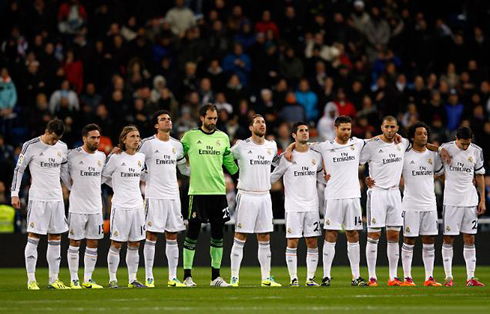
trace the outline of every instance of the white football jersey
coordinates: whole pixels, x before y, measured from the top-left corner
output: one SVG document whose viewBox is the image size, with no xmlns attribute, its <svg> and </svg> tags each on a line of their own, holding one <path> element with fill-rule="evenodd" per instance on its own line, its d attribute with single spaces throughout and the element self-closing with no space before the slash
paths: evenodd
<svg viewBox="0 0 490 314">
<path fill-rule="evenodd" d="M 22 150 L 15 168 L 11 190 L 11 197 L 18 196 L 23 174 L 26 168 L 29 167 L 32 179 L 32 181 L 29 192 L 29 199 L 40 201 L 62 201 L 61 174 L 61 166 L 66 167 L 66 161 L 68 149 L 66 144 L 59 140 L 55 145 L 45 144 L 41 139 L 41 137 L 37 137 L 23 144 Z"/>
<path fill-rule="evenodd" d="M 253 142 L 251 138 L 242 141 L 238 141 L 231 149 L 235 159 L 238 161 L 239 170 L 238 189 L 247 192 L 268 192 L 271 188 L 270 176 L 272 163 L 277 154 L 277 145 L 275 141 L 265 140 L 264 144 L 258 145 Z"/>
<path fill-rule="evenodd" d="M 102 213 L 102 208 L 101 188 L 102 180 L 102 173 L 106 160 L 105 154 L 99 151 L 92 153 L 86 152 L 81 146 L 70 151 L 67 156 L 68 162 L 68 172 L 69 178 L 73 181 L 71 185 L 71 191 L 69 199 L 69 213 L 89 214 Z"/>
<path fill-rule="evenodd" d="M 186 161 L 184 157 L 183 146 L 178 140 L 171 138 L 167 141 L 163 141 L 154 136 L 142 140 L 142 144 L 139 151 L 145 155 L 145 162 L 147 167 L 145 197 L 155 199 L 173 199 L 180 198 L 178 185 L 176 168 L 178 164 L 185 164 Z"/>
<path fill-rule="evenodd" d="M 143 201 L 140 188 L 140 181 L 142 173 L 144 169 L 145 155 L 139 152 L 133 155 L 130 155 L 125 152 L 111 155 L 108 160 L 102 174 L 104 182 L 108 180 L 112 179 L 112 185 L 114 192 L 112 200 L 112 204 L 118 208 L 125 210 L 129 210 L 136 209 L 143 206 Z"/>
<path fill-rule="evenodd" d="M 423 152 L 421 152 L 411 149 L 405 153 L 403 170 L 404 186 L 404 194 L 402 204 L 403 210 L 410 211 L 426 211 L 437 210 L 435 193 L 434 188 L 434 175 L 439 175 L 443 173 L 443 167 L 441 159 L 437 152 L 433 152 L 427 149 Z"/>
<path fill-rule="evenodd" d="M 450 165 L 446 164 L 444 166 L 445 178 L 444 201 L 444 205 L 457 206 L 461 207 L 468 206 L 478 206 L 478 198 L 477 191 L 473 183 L 473 181 L 475 174 L 485 174 L 483 152 L 481 148 L 474 144 L 470 145 L 467 150 L 462 150 L 458 148 L 455 141 L 441 145 L 446 149 L 452 157 L 452 161 Z"/>
<path fill-rule="evenodd" d="M 340 144 L 333 140 L 311 145 L 310 147 L 321 154 L 325 165 L 325 172 L 331 176 L 325 188 L 325 199 L 336 199 L 361 198 L 359 179 L 359 167 L 360 155 L 364 145 L 364 140 L 353 137 L 345 144 Z"/>
<path fill-rule="evenodd" d="M 322 161 L 322 156 L 317 152 L 310 149 L 306 152 L 301 152 L 293 151 L 293 162 L 289 162 L 285 157 L 280 157 L 279 166 L 275 168 L 271 176 L 271 182 L 274 182 L 283 177 L 284 190 L 285 196 L 285 212 L 310 212 L 319 210 L 319 202 L 317 190 L 317 174 L 323 170 Z"/>
<path fill-rule="evenodd" d="M 374 189 L 389 189 L 398 187 L 402 172 L 404 161 L 404 156 L 405 152 L 409 146 L 409 141 L 403 137 L 400 144 L 390 143 L 386 143 L 380 138 L 376 137 L 366 142 L 366 144 L 362 150 L 360 161 L 361 164 L 369 163 L 369 176 L 375 181 L 375 185 Z"/>
</svg>

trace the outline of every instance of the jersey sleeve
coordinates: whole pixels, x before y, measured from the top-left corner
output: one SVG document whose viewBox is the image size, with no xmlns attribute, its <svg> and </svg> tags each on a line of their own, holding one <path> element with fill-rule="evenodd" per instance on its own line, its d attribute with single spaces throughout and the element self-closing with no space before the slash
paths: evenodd
<svg viewBox="0 0 490 314">
<path fill-rule="evenodd" d="M 175 146 L 177 153 L 177 158 L 176 156 L 177 162 L 177 167 L 182 175 L 189 176 L 190 176 L 190 168 L 187 164 L 187 161 L 185 157 L 184 152 L 183 145 L 179 142 L 175 142 Z"/>
<path fill-rule="evenodd" d="M 243 141 L 241 140 L 237 140 L 237 142 L 231 147 L 231 151 L 235 160 L 239 160 L 240 158 L 240 149 L 242 145 Z"/>
<path fill-rule="evenodd" d="M 371 146 L 369 142 L 366 142 L 363 147 L 360 154 L 360 164 L 364 164 L 370 161 L 371 157 L 371 151 L 370 146 Z"/>
<path fill-rule="evenodd" d="M 225 150 L 223 156 L 223 163 L 224 165 L 231 175 L 233 175 L 238 172 L 238 167 L 236 163 L 235 162 L 232 152 L 230 148 L 230 143 L 228 138 L 227 136 L 225 137 L 226 141 L 226 145 Z"/>
<path fill-rule="evenodd" d="M 486 174 L 485 173 L 484 162 L 483 150 L 482 149 L 478 149 L 476 150 L 475 159 L 475 174 L 482 175 Z"/>
<path fill-rule="evenodd" d="M 403 145 L 404 149 L 404 151 L 407 151 L 411 146 L 410 141 L 408 139 L 404 138 L 402 138 L 401 144 Z"/>
<path fill-rule="evenodd" d="M 441 176 L 444 172 L 444 166 L 441 158 L 439 154 L 438 153 L 434 153 L 434 174 Z"/>
<path fill-rule="evenodd" d="M 17 164 L 14 170 L 12 183 L 11 188 L 11 197 L 18 197 L 19 192 L 24 172 L 27 167 L 32 159 L 33 156 L 32 149 L 29 148 L 30 143 L 24 143 L 21 153 L 18 158 Z"/>
<path fill-rule="evenodd" d="M 287 160 L 282 154 L 280 158 L 279 156 L 279 163 L 278 165 L 271 174 L 271 184 L 272 184 L 279 180 L 284 174 L 287 170 L 290 164 Z"/>
<path fill-rule="evenodd" d="M 62 163 L 61 168 L 61 177 L 62 181 L 69 190 L 71 190 L 72 186 L 71 181 L 71 173 L 72 159 L 74 155 L 74 150 L 69 150 L 67 154 L 67 159 L 66 163 Z"/>
<path fill-rule="evenodd" d="M 149 140 L 143 140 L 141 145 L 138 151 L 139 152 L 145 155 L 145 157 L 150 155 L 147 154 L 150 144 L 149 143 Z"/>
<path fill-rule="evenodd" d="M 183 148 L 183 152 L 185 156 L 188 152 L 190 145 L 190 131 L 189 131 L 185 133 L 181 139 L 181 141 Z"/>
<path fill-rule="evenodd" d="M 112 187 L 112 175 L 116 169 L 116 162 L 118 158 L 116 155 L 112 154 L 111 156 L 110 154 L 102 172 L 102 183 L 104 183 Z"/>
</svg>

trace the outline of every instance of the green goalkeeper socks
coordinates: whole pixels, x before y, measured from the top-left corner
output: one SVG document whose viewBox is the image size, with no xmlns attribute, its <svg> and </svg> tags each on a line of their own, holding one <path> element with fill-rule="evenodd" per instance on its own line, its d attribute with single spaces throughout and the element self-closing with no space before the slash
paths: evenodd
<svg viewBox="0 0 490 314">
<path fill-rule="evenodd" d="M 195 248 L 197 241 L 186 237 L 185 240 L 183 247 L 183 262 L 184 270 L 187 269 L 192 269 L 194 257 L 195 255 Z"/>
<path fill-rule="evenodd" d="M 210 243 L 210 244 L 211 266 L 216 269 L 220 268 L 223 255 L 223 239 L 217 239 L 211 238 Z"/>
</svg>

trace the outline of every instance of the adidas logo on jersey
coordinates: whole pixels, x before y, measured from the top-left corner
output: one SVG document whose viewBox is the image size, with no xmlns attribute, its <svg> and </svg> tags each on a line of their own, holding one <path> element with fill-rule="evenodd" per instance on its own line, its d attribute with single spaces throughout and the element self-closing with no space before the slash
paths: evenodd
<svg viewBox="0 0 490 314">
<path fill-rule="evenodd" d="M 40 156 L 44 156 L 43 152 L 42 152 L 38 155 Z"/>
<path fill-rule="evenodd" d="M 198 139 L 197 144 L 201 144 L 203 143 L 199 140 Z"/>
<path fill-rule="evenodd" d="M 416 163 L 412 160 L 410 164 L 414 164 Z"/>
<path fill-rule="evenodd" d="M 126 166 L 126 164 L 124 162 L 120 165 L 122 166 Z"/>
<path fill-rule="evenodd" d="M 250 150 L 249 149 L 248 154 L 252 154 L 254 153 Z"/>
<path fill-rule="evenodd" d="M 159 150 L 158 149 L 153 152 L 155 153 L 159 153 Z"/>
<path fill-rule="evenodd" d="M 79 165 L 83 165 L 84 163 L 85 162 L 81 161 L 80 160 Z"/>
<path fill-rule="evenodd" d="M 378 153 L 383 153 L 383 150 L 381 148 Z"/>
</svg>

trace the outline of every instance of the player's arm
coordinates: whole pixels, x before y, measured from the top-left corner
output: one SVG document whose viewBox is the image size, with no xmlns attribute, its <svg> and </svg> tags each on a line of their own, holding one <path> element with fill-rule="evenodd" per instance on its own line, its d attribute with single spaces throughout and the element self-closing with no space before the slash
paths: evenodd
<svg viewBox="0 0 490 314">
<path fill-rule="evenodd" d="M 112 175 L 116 169 L 116 163 L 117 155 L 109 155 L 108 159 L 103 169 L 102 174 L 102 184 L 106 184 L 112 188 Z"/>
<path fill-rule="evenodd" d="M 232 176 L 238 172 L 238 167 L 236 163 L 235 162 L 234 157 L 230 148 L 230 144 L 228 138 L 226 138 L 227 144 L 223 156 L 223 164 Z"/>
<path fill-rule="evenodd" d="M 447 150 L 441 146 L 435 145 L 436 144 L 427 143 L 426 147 L 431 151 L 439 153 L 444 163 L 451 164 L 452 157 Z"/>
<path fill-rule="evenodd" d="M 439 154 L 436 153 L 435 155 L 434 174 L 436 179 L 439 179 L 444 180 L 444 166 L 442 162 L 442 160 Z"/>
<path fill-rule="evenodd" d="M 293 142 L 287 147 L 284 153 L 284 157 L 289 161 L 291 162 L 293 161 L 293 157 L 292 153 L 295 148 L 295 142 Z M 323 143 L 317 142 L 310 142 L 306 144 L 308 144 L 309 148 L 315 151 L 320 152 L 319 149 L 320 149 L 319 146 Z"/>
<path fill-rule="evenodd" d="M 61 179 L 62 181 L 69 190 L 71 190 L 72 186 L 71 170 L 70 155 L 72 151 L 73 150 L 70 150 L 67 155 L 66 161 L 61 164 Z"/>
<path fill-rule="evenodd" d="M 19 156 L 16 166 L 14 170 L 12 183 L 11 188 L 11 203 L 14 208 L 20 209 L 20 205 L 19 192 L 23 176 L 24 173 L 32 158 L 32 155 L 28 147 L 30 144 L 24 142 L 21 153 Z"/>
<path fill-rule="evenodd" d="M 478 215 L 482 215 L 485 213 L 486 209 L 486 197 L 485 188 L 486 188 L 484 176 L 485 174 L 484 162 L 483 151 L 480 150 L 479 154 L 476 156 L 475 171 L 476 180 L 478 192 L 480 197 L 480 201 L 478 207 L 478 212 L 477 210 Z"/>
<path fill-rule="evenodd" d="M 271 184 L 273 184 L 277 181 L 284 175 L 291 163 L 285 158 L 284 154 L 279 157 L 279 163 L 278 165 L 271 174 L 270 180 L 271 178 Z"/>
</svg>

